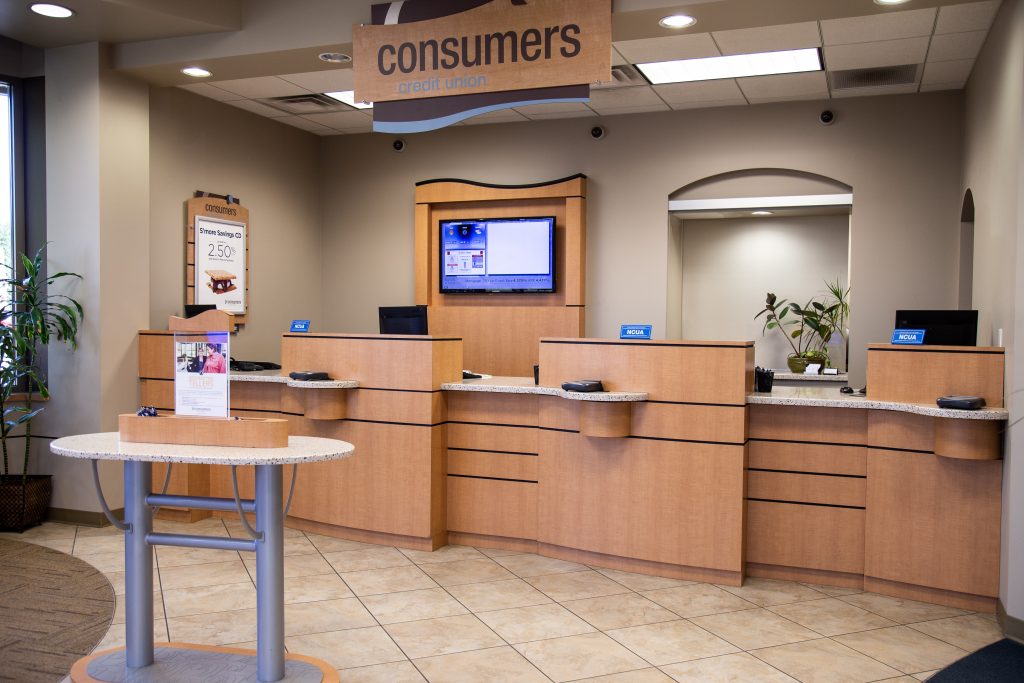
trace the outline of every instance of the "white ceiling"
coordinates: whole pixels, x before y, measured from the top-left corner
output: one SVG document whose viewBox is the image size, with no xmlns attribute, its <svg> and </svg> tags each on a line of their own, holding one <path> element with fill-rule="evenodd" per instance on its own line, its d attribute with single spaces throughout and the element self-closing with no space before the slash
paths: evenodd
<svg viewBox="0 0 1024 683">
<path fill-rule="evenodd" d="M 821 47 L 826 71 L 667 85 L 593 88 L 589 104 L 545 104 L 482 115 L 463 125 L 573 117 L 588 117 L 798 100 L 811 100 L 964 88 L 1001 0 L 915 0 L 896 8 L 884 8 L 868 0 L 675 0 L 613 0 L 613 65 L 802 48 Z M 339 103 L 321 113 L 294 115 L 264 103 L 265 99 L 352 89 L 352 71 L 349 67 L 336 68 L 315 60 L 316 51 L 349 49 L 349 27 L 368 18 L 370 0 L 227 0 L 214 12 L 199 12 L 210 0 L 64 0 L 88 20 L 81 35 L 43 18 L 29 18 L 21 0 L 0 0 L 0 34 L 43 47 L 69 40 L 114 41 L 114 66 L 158 85 L 183 82 L 178 68 L 192 61 L 213 65 L 214 78 L 178 87 L 322 135 L 370 132 L 373 110 L 356 110 Z M 910 84 L 840 89 L 833 86 L 834 71 L 900 66 L 915 65 L 916 76 Z M 657 27 L 657 18 L 676 8 L 688 11 L 699 19 L 695 27 L 676 32 Z M 141 15 L 145 12 L 163 12 L 162 23 Z M 121 22 L 123 34 L 103 37 Z M 102 20 L 118 10 L 117 21 Z"/>
<path fill-rule="evenodd" d="M 827 71 L 664 85 L 593 89 L 590 104 L 541 104 L 475 117 L 467 125 L 561 118 L 613 115 L 798 100 L 812 100 L 881 94 L 907 93 L 963 88 L 999 5 L 997 0 L 798 23 L 614 42 L 614 63 L 639 63 L 821 46 Z M 352 89 L 350 68 L 186 85 L 180 87 L 321 135 L 363 133 L 372 130 L 372 110 L 359 111 L 339 105 L 336 112 L 295 116 L 253 100 L 264 98 Z M 913 84 L 839 90 L 831 88 L 827 72 L 902 65 L 920 65 Z"/>
</svg>

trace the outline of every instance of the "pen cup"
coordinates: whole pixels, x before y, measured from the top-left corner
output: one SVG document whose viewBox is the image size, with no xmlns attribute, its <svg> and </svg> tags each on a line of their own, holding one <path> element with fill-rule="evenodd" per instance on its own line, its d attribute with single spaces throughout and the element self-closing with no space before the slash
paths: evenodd
<svg viewBox="0 0 1024 683">
<path fill-rule="evenodd" d="M 774 371 L 765 368 L 755 367 L 755 391 L 767 393 L 772 391 L 774 375 Z"/>
<path fill-rule="evenodd" d="M 539 385 L 539 365 L 534 364 L 536 365 L 533 365 L 533 376 L 535 385 Z"/>
</svg>

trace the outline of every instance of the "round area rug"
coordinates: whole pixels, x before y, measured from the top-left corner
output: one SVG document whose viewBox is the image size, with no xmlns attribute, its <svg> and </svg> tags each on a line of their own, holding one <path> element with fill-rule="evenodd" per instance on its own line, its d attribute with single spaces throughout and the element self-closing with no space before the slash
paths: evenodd
<svg viewBox="0 0 1024 683">
<path fill-rule="evenodd" d="M 24 683 L 55 683 L 67 675 L 75 661 L 91 652 L 107 632 L 114 614 L 115 600 L 112 586 L 101 572 L 78 558 L 44 546 L 0 538 L 0 680 Z"/>
</svg>

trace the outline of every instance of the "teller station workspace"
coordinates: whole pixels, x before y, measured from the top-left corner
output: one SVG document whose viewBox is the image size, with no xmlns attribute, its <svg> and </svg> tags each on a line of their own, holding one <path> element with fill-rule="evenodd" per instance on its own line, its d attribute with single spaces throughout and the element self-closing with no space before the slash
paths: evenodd
<svg viewBox="0 0 1024 683">
<path fill-rule="evenodd" d="M 999 589 L 1004 357 L 1002 347 L 870 344 L 867 350 L 867 395 L 812 388 L 785 388 L 778 379 L 772 392 L 755 392 L 755 341 L 595 339 L 585 337 L 586 177 L 577 176 L 547 184 L 513 187 L 450 180 L 421 182 L 415 189 L 415 318 L 391 319 L 382 311 L 382 330 L 428 334 L 284 333 L 280 339 L 281 369 L 230 373 L 230 412 L 238 417 L 285 417 L 291 434 L 336 438 L 355 445 L 357 457 L 299 467 L 287 527 L 352 540 L 431 552 L 451 543 L 533 553 L 603 568 L 732 586 L 756 576 L 863 590 L 975 611 L 994 612 Z M 139 331 L 139 374 L 142 402 L 166 413 L 174 407 L 172 331 Z M 172 472 L 170 493 L 232 498 L 230 469 L 214 465 L 187 465 Z M 938 407 L 935 399 L 948 395 L 981 397 L 985 407 L 973 410 Z M 164 509 L 159 515 L 193 521 L 216 512 Z M 201 313 L 212 330 L 232 325 L 225 313 Z M 252 496 L 252 473 L 239 472 L 242 495 Z M 304 372 L 326 373 L 308 382 L 289 375 Z M 154 465 L 154 487 L 159 487 L 165 472 Z M 600 391 L 590 391 L 584 379 L 600 379 Z M 547 245 L 537 253 L 516 254 L 534 244 Z"/>
</svg>

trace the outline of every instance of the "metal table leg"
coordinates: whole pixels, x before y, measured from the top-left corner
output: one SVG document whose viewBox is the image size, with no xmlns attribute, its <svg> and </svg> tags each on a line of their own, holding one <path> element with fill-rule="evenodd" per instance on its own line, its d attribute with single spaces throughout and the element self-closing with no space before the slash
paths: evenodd
<svg viewBox="0 0 1024 683">
<path fill-rule="evenodd" d="M 152 466 L 150 462 L 134 461 L 124 461 L 125 518 L 129 526 L 125 534 L 126 664 L 132 668 L 144 667 L 153 663 L 154 656 L 153 603 L 153 550 L 146 537 L 152 530 L 152 511 L 146 500 L 151 488 Z"/>
<path fill-rule="evenodd" d="M 256 465 L 255 473 L 256 531 L 262 533 L 262 538 L 256 542 L 257 585 L 257 678 L 262 683 L 267 683 L 283 679 L 285 671 L 284 642 L 283 526 L 282 499 L 282 465 Z"/>
</svg>

